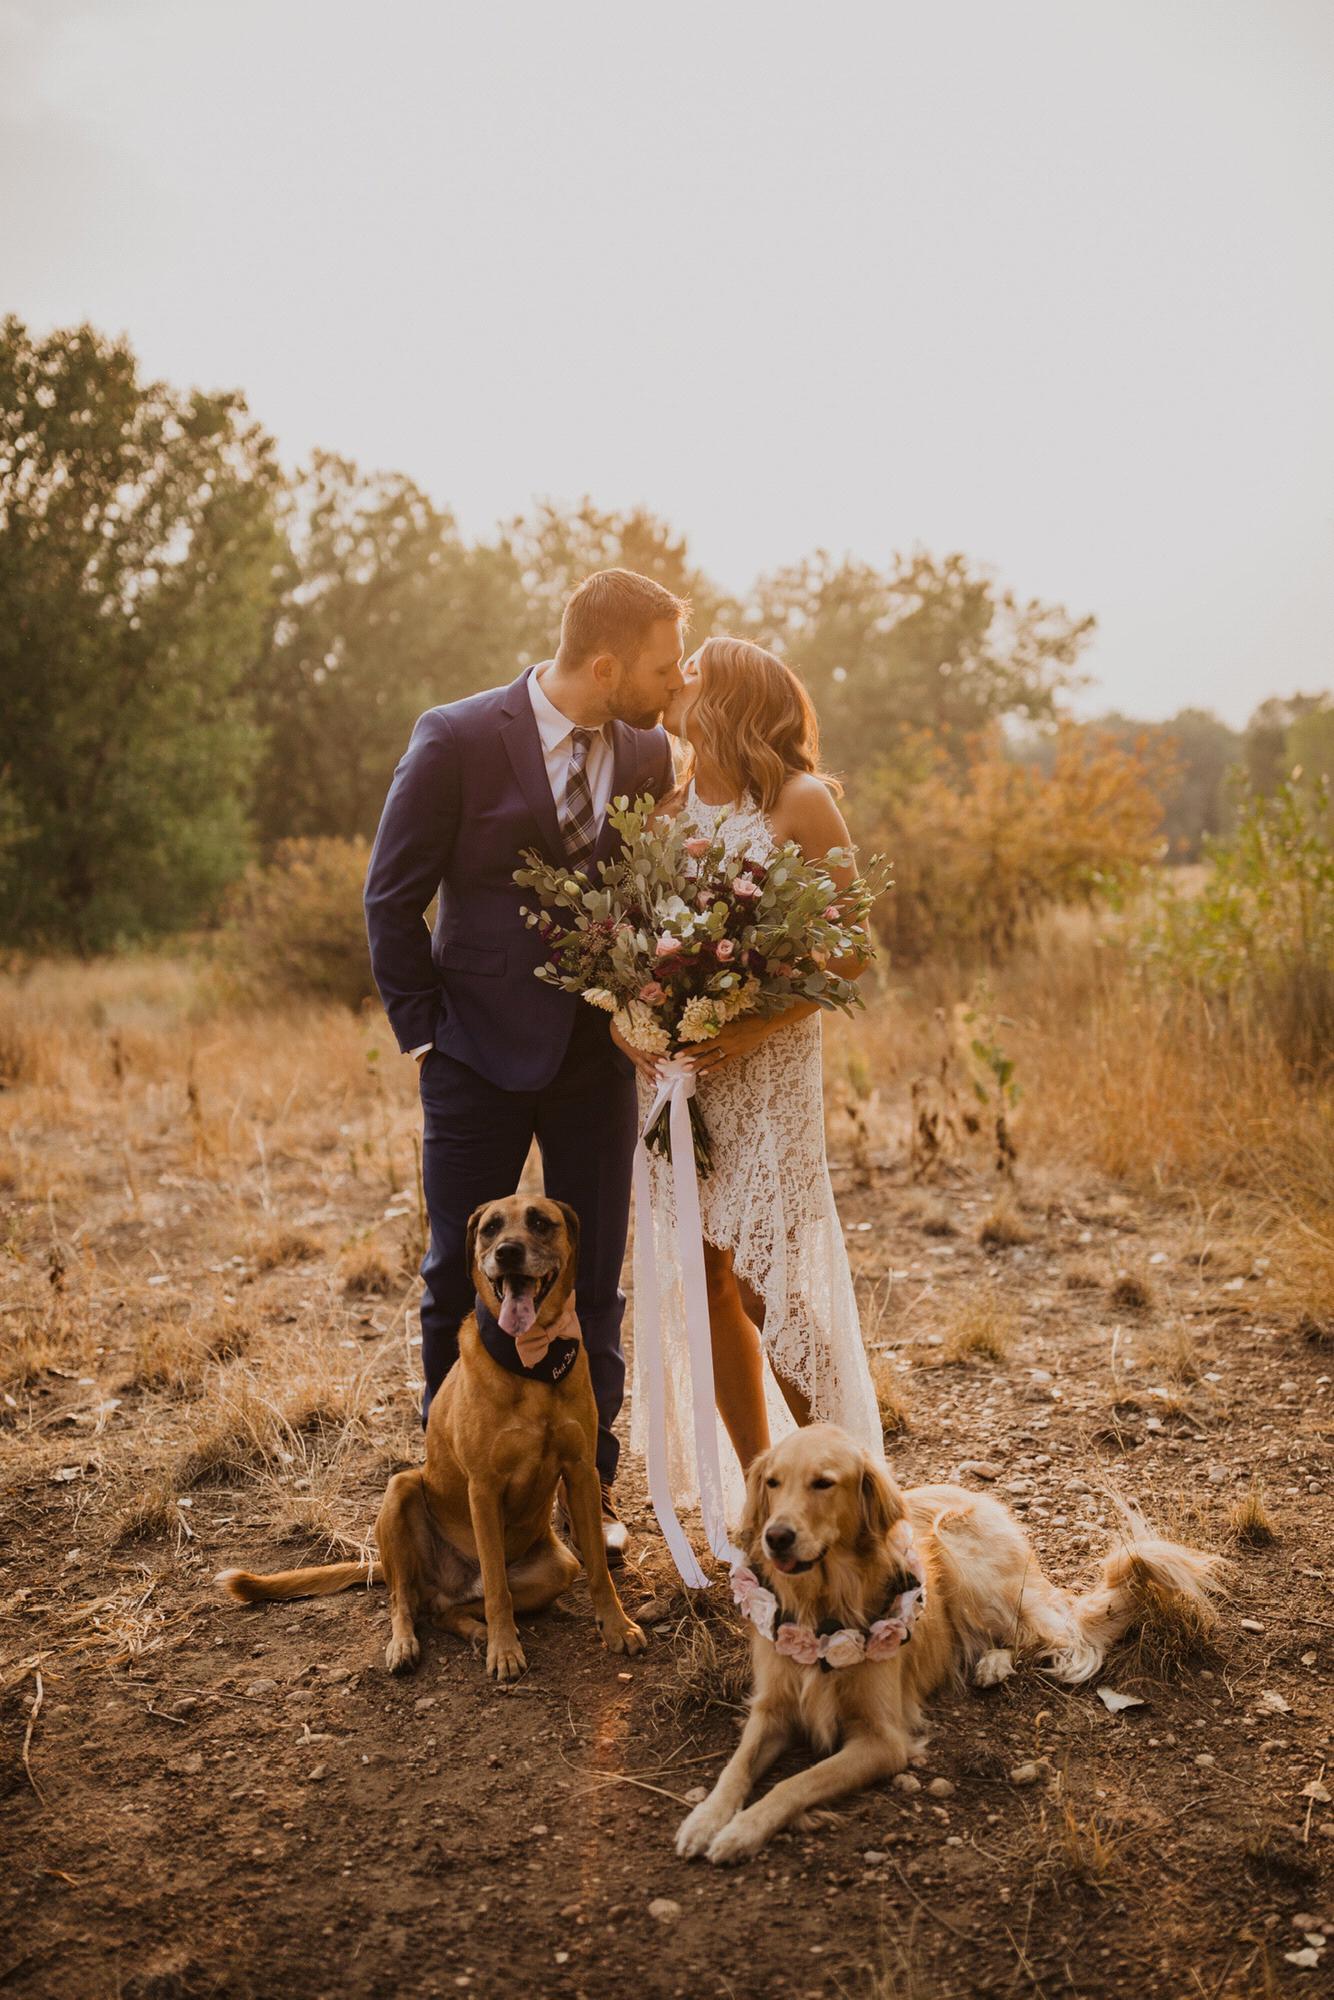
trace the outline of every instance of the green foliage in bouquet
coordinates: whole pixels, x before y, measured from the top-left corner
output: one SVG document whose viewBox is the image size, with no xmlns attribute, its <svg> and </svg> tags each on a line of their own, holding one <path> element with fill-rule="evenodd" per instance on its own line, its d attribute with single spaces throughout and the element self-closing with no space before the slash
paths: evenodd
<svg viewBox="0 0 1334 2000">
<path fill-rule="evenodd" d="M 625 1041 L 644 1053 L 666 1057 L 715 1037 L 729 1021 L 749 1012 L 769 1016 L 799 1001 L 845 1012 L 862 1003 L 855 982 L 837 969 L 840 963 L 872 956 L 869 912 L 890 881 L 889 864 L 879 859 L 844 889 L 835 884 L 834 873 L 853 864 L 851 855 L 840 848 L 812 861 L 792 842 L 765 856 L 728 855 L 718 828 L 712 838 L 696 834 L 688 822 L 663 817 L 649 796 L 630 801 L 616 798 L 608 818 L 623 843 L 612 860 L 599 864 L 596 882 L 586 872 L 555 866 L 530 849 L 514 880 L 535 893 L 539 908 L 524 908 L 526 922 L 540 932 L 548 953 L 536 976 L 609 1012 Z M 697 1151 L 707 1171 L 707 1147 L 693 1101 Z"/>
</svg>

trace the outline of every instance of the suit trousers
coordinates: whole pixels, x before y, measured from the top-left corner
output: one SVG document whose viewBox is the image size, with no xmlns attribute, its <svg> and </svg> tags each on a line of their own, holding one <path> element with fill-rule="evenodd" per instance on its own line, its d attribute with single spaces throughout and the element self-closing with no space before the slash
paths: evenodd
<svg viewBox="0 0 1334 2000">
<path fill-rule="evenodd" d="M 533 1140 L 540 1149 L 546 1195 L 572 1206 L 581 1223 L 576 1301 L 599 1417 L 597 1466 L 604 1482 L 614 1479 L 620 1447 L 612 1429 L 622 1407 L 626 1371 L 620 1338 L 626 1299 L 619 1284 L 627 1237 L 637 1106 L 633 1069 L 610 1041 L 606 1016 L 581 1003 L 562 1065 L 550 1083 L 537 1091 L 509 1091 L 492 1084 L 468 1066 L 434 1048 L 422 1060 L 419 1083 L 424 1118 L 422 1167 L 431 1238 L 421 1269 L 424 1286 L 421 1309 L 425 1420 L 432 1397 L 458 1357 L 458 1328 L 474 1305 L 474 1284 L 466 1263 L 467 1220 L 477 1206 L 515 1191 Z"/>
</svg>

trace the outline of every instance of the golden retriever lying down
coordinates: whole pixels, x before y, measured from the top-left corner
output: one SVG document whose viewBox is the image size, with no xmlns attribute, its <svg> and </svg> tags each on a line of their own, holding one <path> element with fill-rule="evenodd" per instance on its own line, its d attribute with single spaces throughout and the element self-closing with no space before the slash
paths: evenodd
<svg viewBox="0 0 1334 2000">
<path fill-rule="evenodd" d="M 904 1769 L 915 1746 L 924 1698 L 951 1673 L 967 1671 L 984 1687 L 1007 1676 L 1015 1650 L 1040 1659 L 1045 1671 L 1066 1682 L 1083 1682 L 1098 1670 L 1111 1646 L 1137 1621 L 1146 1587 L 1210 1616 L 1209 1591 L 1220 1561 L 1202 1552 L 1130 1530 L 1123 1545 L 1107 1556 L 1095 1588 L 1074 1596 L 1046 1579 L 1023 1529 L 1003 1505 L 990 1496 L 943 1484 L 901 1492 L 883 1465 L 836 1427 L 820 1425 L 796 1432 L 757 1459 L 749 1470 L 741 1543 L 752 1569 L 737 1571 L 733 1589 L 751 1621 L 754 1693 L 742 1739 L 710 1795 L 691 1812 L 677 1833 L 677 1853 L 721 1863 L 741 1862 L 807 1811 Z M 824 1758 L 746 1807 L 752 1787 L 798 1736 L 804 1736 Z"/>
</svg>

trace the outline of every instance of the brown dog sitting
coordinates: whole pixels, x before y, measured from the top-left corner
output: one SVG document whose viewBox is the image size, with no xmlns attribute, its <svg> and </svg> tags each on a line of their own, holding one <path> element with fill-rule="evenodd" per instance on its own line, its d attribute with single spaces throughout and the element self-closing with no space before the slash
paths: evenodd
<svg viewBox="0 0 1334 2000">
<path fill-rule="evenodd" d="M 544 1609 L 572 1583 L 579 1564 L 550 1526 L 553 1502 L 562 1479 L 599 1630 L 612 1653 L 638 1653 L 646 1647 L 645 1634 L 623 1611 L 607 1567 L 595 1457 L 597 1417 L 587 1360 L 572 1312 L 556 1335 L 575 1281 L 579 1227 L 573 1209 L 552 1200 L 516 1195 L 476 1209 L 467 1226 L 468 1259 L 477 1291 L 477 1309 L 459 1329 L 459 1359 L 430 1404 L 424 1467 L 391 1478 L 376 1524 L 377 1564 L 344 1562 L 262 1576 L 235 1569 L 221 1572 L 217 1583 L 246 1604 L 336 1593 L 358 1582 L 383 1580 L 388 1585 L 392 1631 L 385 1658 L 391 1672 L 407 1671 L 420 1660 L 417 1615 L 430 1609 L 451 1632 L 470 1638 L 486 1632 L 488 1673 L 509 1681 L 526 1668 L 514 1615 Z"/>
</svg>

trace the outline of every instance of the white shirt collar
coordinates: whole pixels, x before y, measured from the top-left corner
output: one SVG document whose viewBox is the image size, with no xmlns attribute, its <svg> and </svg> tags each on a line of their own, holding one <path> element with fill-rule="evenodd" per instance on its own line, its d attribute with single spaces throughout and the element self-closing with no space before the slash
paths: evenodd
<svg viewBox="0 0 1334 2000">
<path fill-rule="evenodd" d="M 528 690 L 544 754 L 550 754 L 569 739 L 577 725 L 554 705 L 539 683 L 538 675 L 552 662 L 544 662 L 533 668 L 528 677 Z M 593 730 L 594 736 L 606 741 L 605 728 Z"/>
</svg>

